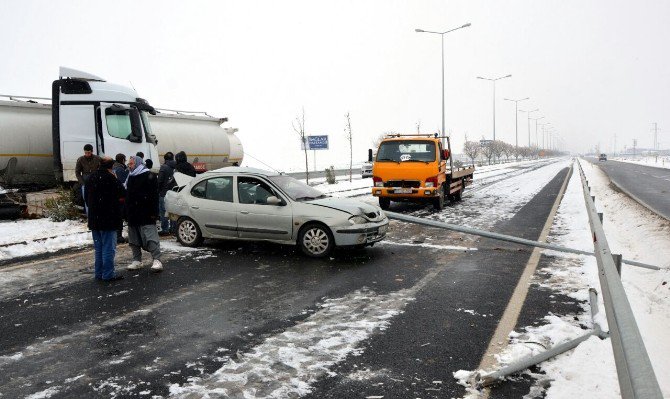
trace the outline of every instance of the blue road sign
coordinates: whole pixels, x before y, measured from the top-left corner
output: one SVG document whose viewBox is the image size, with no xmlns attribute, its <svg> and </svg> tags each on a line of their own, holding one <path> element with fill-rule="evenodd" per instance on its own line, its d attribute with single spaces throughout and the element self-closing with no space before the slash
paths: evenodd
<svg viewBox="0 0 670 399">
<path fill-rule="evenodd" d="M 320 135 L 316 136 L 307 136 L 307 142 L 309 150 L 328 150 L 329 146 L 328 139 L 328 135 Z"/>
</svg>

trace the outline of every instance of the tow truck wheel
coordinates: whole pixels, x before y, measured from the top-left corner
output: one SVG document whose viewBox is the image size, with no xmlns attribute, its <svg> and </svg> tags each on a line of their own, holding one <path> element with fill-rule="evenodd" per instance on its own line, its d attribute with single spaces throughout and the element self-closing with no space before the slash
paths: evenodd
<svg viewBox="0 0 670 399">
<path fill-rule="evenodd" d="M 433 201 L 433 206 L 435 210 L 440 211 L 444 208 L 445 200 L 445 193 L 444 186 L 442 186 L 439 191 L 439 193 L 438 197 L 434 198 Z"/>
<path fill-rule="evenodd" d="M 379 197 L 379 205 L 382 210 L 388 210 L 390 206 L 390 199 L 385 197 Z"/>
</svg>

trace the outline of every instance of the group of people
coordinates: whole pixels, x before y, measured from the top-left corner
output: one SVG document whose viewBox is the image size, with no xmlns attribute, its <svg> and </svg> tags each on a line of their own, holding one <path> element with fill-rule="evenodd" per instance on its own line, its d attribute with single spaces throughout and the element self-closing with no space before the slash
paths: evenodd
<svg viewBox="0 0 670 399">
<path fill-rule="evenodd" d="M 109 281 L 124 279 L 122 275 L 115 272 L 114 263 L 117 243 L 126 242 L 122 235 L 124 218 L 128 226 L 128 242 L 132 252 L 133 260 L 126 270 L 138 270 L 142 268 L 142 250 L 149 252 L 153 261 L 150 269 L 155 272 L 163 271 L 159 236 L 172 234 L 173 225 L 166 215 L 164 198 L 167 192 L 176 185 L 174 178 L 175 171 L 192 176 L 196 175 L 195 169 L 187 160 L 185 152 L 181 151 L 175 156 L 169 151 L 164 156 L 164 162 L 157 176 L 150 172 L 153 163 L 150 159 L 144 160 L 144 156 L 141 152 L 129 157 L 127 167 L 125 154 L 117 154 L 115 158 L 94 156 L 92 145 L 88 144 L 84 146 L 84 155 L 78 159 L 75 169 L 75 173 L 80 185 L 88 220 L 88 226 L 92 233 L 95 252 L 95 279 Z M 160 221 L 161 228 L 159 233 L 156 221 Z"/>
</svg>

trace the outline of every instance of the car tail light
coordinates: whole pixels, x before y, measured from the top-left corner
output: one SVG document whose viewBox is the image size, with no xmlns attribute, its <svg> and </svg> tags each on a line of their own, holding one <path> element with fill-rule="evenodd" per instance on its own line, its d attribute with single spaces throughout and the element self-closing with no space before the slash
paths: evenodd
<svg viewBox="0 0 670 399">
<path fill-rule="evenodd" d="M 430 177 L 425 180 L 425 187 L 437 187 L 438 183 L 438 177 L 436 176 L 432 176 L 434 177 Z"/>
<path fill-rule="evenodd" d="M 373 176 L 373 182 L 375 187 L 383 187 L 383 182 L 381 178 L 376 176 Z"/>
</svg>

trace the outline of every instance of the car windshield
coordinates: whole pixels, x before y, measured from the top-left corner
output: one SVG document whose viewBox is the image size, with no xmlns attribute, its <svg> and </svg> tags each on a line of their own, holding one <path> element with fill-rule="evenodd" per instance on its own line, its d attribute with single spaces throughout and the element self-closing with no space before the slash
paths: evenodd
<svg viewBox="0 0 670 399">
<path fill-rule="evenodd" d="M 284 175 L 280 175 L 276 176 L 269 176 L 268 178 L 293 200 L 300 201 L 309 200 L 328 197 L 325 194 L 292 177 Z"/>
<path fill-rule="evenodd" d="M 417 140 L 394 141 L 384 142 L 380 145 L 377 156 L 376 161 L 381 162 L 410 162 L 414 161 L 425 162 L 431 162 L 435 161 L 436 154 L 435 149 L 435 143 L 431 141 Z"/>
</svg>

